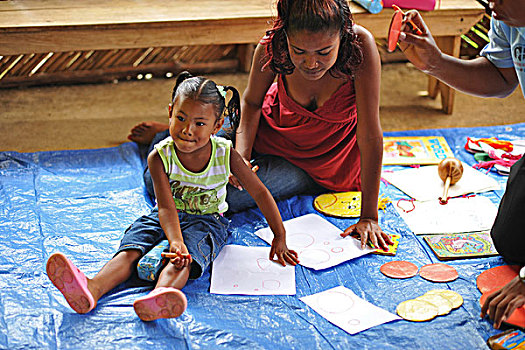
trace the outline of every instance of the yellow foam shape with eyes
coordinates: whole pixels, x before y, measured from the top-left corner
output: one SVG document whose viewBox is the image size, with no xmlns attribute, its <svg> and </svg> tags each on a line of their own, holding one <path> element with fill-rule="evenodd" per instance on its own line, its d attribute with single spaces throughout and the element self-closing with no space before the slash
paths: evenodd
<svg viewBox="0 0 525 350">
<path fill-rule="evenodd" d="M 320 195 L 314 199 L 314 208 L 325 215 L 337 217 L 350 218 L 356 218 L 360 216 L 361 208 L 361 191 L 350 191 L 348 192 L 328 193 Z M 378 201 L 378 209 L 385 209 L 387 203 L 389 203 L 389 199 L 385 197 L 380 197 Z"/>
</svg>

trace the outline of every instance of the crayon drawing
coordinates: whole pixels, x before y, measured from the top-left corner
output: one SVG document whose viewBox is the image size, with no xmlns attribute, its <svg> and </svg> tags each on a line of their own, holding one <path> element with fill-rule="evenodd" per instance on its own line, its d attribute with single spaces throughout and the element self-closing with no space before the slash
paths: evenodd
<svg viewBox="0 0 525 350">
<path fill-rule="evenodd" d="M 362 331 L 381 324 L 400 319 L 399 317 L 360 298 L 349 289 L 343 286 L 339 286 L 334 288 L 315 294 L 299 298 L 302 301 L 327 320 L 350 334 L 355 334 Z"/>
<path fill-rule="evenodd" d="M 214 262 L 211 277 L 211 281 L 210 292 L 214 294 L 270 295 L 295 295 L 295 267 L 288 265 L 284 267 L 274 262 L 269 260 L 270 247 L 250 247 L 235 245 L 228 245 L 223 248 Z"/>
<path fill-rule="evenodd" d="M 343 238 L 339 235 L 344 232 L 326 220 L 315 214 L 309 214 L 283 222 L 287 233 L 287 244 L 289 248 L 295 250 L 299 256 L 299 263 L 303 266 L 318 270 L 328 268 L 349 260 L 372 252 L 374 250 L 367 246 L 363 249 L 360 248 L 360 243 L 357 239 L 350 237 Z M 269 228 L 264 228 L 255 232 L 256 235 L 265 241 L 270 244 L 273 238 L 273 234 Z"/>
</svg>

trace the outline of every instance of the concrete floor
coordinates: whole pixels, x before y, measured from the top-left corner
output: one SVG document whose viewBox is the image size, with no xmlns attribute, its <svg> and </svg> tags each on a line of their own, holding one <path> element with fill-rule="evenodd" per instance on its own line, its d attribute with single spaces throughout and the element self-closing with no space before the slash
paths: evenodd
<svg viewBox="0 0 525 350">
<path fill-rule="evenodd" d="M 111 147 L 127 141 L 126 137 L 131 127 L 144 120 L 167 121 L 167 109 L 174 80 L 160 78 L 147 81 L 130 81 L 113 84 L 103 84 L 43 87 L 19 89 L 0 90 L 0 151 L 12 151 L 27 152 L 51 150 L 96 148 Z M 485 99 L 470 96 L 457 92 L 453 114 L 447 115 L 440 111 L 441 102 L 425 96 L 427 77 L 408 63 L 392 63 L 383 65 L 380 114 L 383 131 L 436 128 L 483 126 L 525 122 L 525 101 L 519 88 L 509 97 L 502 99 Z M 242 93 L 246 85 L 247 74 L 222 74 L 209 76 L 219 83 L 236 86 Z"/>
</svg>

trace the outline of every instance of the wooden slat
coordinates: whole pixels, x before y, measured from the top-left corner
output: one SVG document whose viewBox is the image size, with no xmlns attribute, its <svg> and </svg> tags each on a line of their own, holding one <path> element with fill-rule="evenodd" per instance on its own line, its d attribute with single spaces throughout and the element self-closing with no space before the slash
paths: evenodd
<svg viewBox="0 0 525 350">
<path fill-rule="evenodd" d="M 35 55 L 36 54 L 33 54 L 29 55 L 25 55 L 20 59 L 16 65 L 12 67 L 9 73 L 9 75 L 13 76 L 14 75 L 21 75 L 25 74 L 25 70 L 30 70 L 31 68 L 30 63 L 34 57 Z"/>
<path fill-rule="evenodd" d="M 1 80 L 0 89 L 13 87 L 41 85 L 59 83 L 66 83 L 74 84 L 82 82 L 87 82 L 91 83 L 98 82 L 110 82 L 116 79 L 124 78 L 128 76 L 146 72 L 161 76 L 168 72 L 177 73 L 183 70 L 188 70 L 197 74 L 204 74 L 214 72 L 234 72 L 238 66 L 238 62 L 235 58 L 230 60 L 225 60 L 209 63 L 185 64 L 178 64 L 174 62 L 168 63 L 149 65 L 133 68 L 128 66 L 119 68 L 107 68 L 96 70 L 65 72 L 61 72 L 50 74 L 41 74 L 30 79 L 21 76 L 13 77 L 8 77 Z"/>
</svg>

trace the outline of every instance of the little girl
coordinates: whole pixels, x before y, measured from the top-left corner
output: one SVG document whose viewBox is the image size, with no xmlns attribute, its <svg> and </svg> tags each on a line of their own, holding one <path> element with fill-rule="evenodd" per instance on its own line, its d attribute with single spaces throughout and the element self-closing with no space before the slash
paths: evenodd
<svg viewBox="0 0 525 350">
<path fill-rule="evenodd" d="M 64 255 L 58 252 L 51 255 L 47 263 L 47 274 L 51 281 L 62 293 L 71 307 L 78 313 L 86 313 L 92 310 L 102 296 L 129 278 L 136 267 L 139 259 L 162 240 L 167 239 L 170 244 L 170 262 L 161 271 L 154 290 L 134 302 L 134 309 L 140 319 L 147 321 L 180 316 L 187 307 L 186 297 L 181 291 L 188 279 L 197 279 L 216 257 L 228 239 L 228 220 L 221 215 L 229 208 L 226 202 L 226 188 L 230 172 L 237 177 L 256 202 L 266 219 L 275 236 L 270 251 L 270 260 L 276 256 L 279 264 L 298 264 L 297 253 L 287 248 L 283 223 L 275 201 L 268 190 L 246 164 L 228 140 L 215 136 L 224 123 L 225 108 L 233 126 L 238 125 L 240 101 L 238 91 L 232 86 L 222 87 L 203 77 L 193 77 L 187 72 L 183 72 L 177 78 L 169 108 L 169 137 L 158 143 L 148 157 L 148 164 L 153 182 L 157 205 L 150 214 L 139 218 L 126 231 L 116 255 L 90 280 Z M 225 97 L 228 90 L 233 93 L 226 109 Z"/>
</svg>

